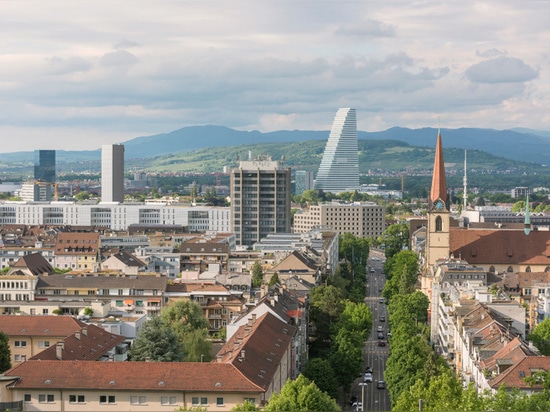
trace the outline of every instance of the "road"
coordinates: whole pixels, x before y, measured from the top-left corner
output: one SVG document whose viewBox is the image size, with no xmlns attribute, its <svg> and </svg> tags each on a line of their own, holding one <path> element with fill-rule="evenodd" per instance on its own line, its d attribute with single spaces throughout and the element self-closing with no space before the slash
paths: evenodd
<svg viewBox="0 0 550 412">
<path fill-rule="evenodd" d="M 357 378 L 352 387 L 352 394 L 356 396 L 360 402 L 362 400 L 364 387 L 364 399 L 364 411 L 387 411 L 391 410 L 391 406 L 387 389 L 377 389 L 377 381 L 384 380 L 384 371 L 389 352 L 389 346 L 379 346 L 378 332 L 378 326 L 382 327 L 384 337 L 383 341 L 387 343 L 387 334 L 389 326 L 388 319 L 387 308 L 386 304 L 379 302 L 381 295 L 381 291 L 384 286 L 385 281 L 385 277 L 383 273 L 383 255 L 375 253 L 372 252 L 368 261 L 367 280 L 367 288 L 365 300 L 366 304 L 370 307 L 373 314 L 373 326 L 370 337 L 366 342 L 364 348 L 364 366 L 371 366 L 373 370 L 373 383 L 367 383 L 363 388 L 363 376 Z M 386 319 L 381 321 L 381 315 Z M 375 272 L 370 272 L 372 268 Z"/>
</svg>

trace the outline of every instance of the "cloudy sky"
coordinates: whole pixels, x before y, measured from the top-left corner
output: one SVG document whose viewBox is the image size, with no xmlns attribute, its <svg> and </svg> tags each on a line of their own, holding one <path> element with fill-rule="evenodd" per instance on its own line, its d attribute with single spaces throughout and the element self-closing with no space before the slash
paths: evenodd
<svg viewBox="0 0 550 412">
<path fill-rule="evenodd" d="M 222 125 L 241 130 L 272 131 L 286 129 L 329 130 L 338 107 L 356 107 L 359 130 L 375 131 L 397 126 L 416 128 L 441 126 L 445 128 L 480 127 L 499 129 L 522 127 L 550 131 L 550 0 L 435 1 L 365 0 L 245 0 L 99 0 L 89 1 L 59 0 L 0 0 L 0 152 L 41 149 L 97 149 L 101 144 L 122 142 L 138 136 L 162 133 L 193 125 Z"/>
</svg>

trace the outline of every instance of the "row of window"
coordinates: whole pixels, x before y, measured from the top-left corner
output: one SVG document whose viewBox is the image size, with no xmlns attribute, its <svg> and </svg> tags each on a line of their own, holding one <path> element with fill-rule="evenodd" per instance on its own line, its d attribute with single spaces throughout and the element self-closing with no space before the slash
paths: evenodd
<svg viewBox="0 0 550 412">
<path fill-rule="evenodd" d="M 130 404 L 135 405 L 147 405 L 147 396 L 132 395 L 130 398 Z M 55 394 L 38 394 L 38 403 L 55 403 Z M 116 395 L 99 395 L 99 404 L 116 404 Z M 76 404 L 83 404 L 87 402 L 86 395 L 69 395 L 69 403 Z M 161 405 L 177 405 L 177 396 L 161 396 L 160 401 Z M 191 401 L 193 406 L 208 406 L 208 397 L 192 397 Z M 216 406 L 224 406 L 224 397 L 216 397 Z M 32 402 L 32 394 L 24 394 L 24 402 L 28 403 Z M 255 404 L 255 398 L 248 398 L 244 400 Z"/>
</svg>

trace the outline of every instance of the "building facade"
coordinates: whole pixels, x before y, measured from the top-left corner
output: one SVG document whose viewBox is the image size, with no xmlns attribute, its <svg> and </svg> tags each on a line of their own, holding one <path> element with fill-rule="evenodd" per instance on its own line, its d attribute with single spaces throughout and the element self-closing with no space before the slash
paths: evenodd
<svg viewBox="0 0 550 412">
<path fill-rule="evenodd" d="M 102 202 L 115 202 L 122 203 L 124 200 L 124 145 L 118 144 L 102 146 L 101 169 L 101 196 Z"/>
<path fill-rule="evenodd" d="M 347 191 L 359 190 L 358 146 L 357 139 L 356 113 L 355 109 L 349 108 L 342 108 L 337 111 L 314 184 L 314 188 L 328 192 L 337 193 Z"/>
<path fill-rule="evenodd" d="M 304 191 L 313 189 L 314 185 L 314 174 L 312 171 L 300 170 L 295 171 L 295 179 L 294 194 L 302 194 Z"/>
<path fill-rule="evenodd" d="M 305 233 L 310 231 L 315 228 L 319 228 L 336 231 L 340 234 L 347 233 L 351 233 L 355 236 L 360 237 L 378 237 L 382 235 L 385 229 L 385 207 L 372 202 L 357 202 L 349 203 L 334 201 L 327 203 L 322 203 L 318 205 L 311 205 L 308 211 L 294 214 L 294 232 L 299 233 Z"/>
<path fill-rule="evenodd" d="M 56 179 L 56 154 L 55 150 L 35 150 L 34 177 L 35 181 L 46 182 L 51 183 L 55 183 Z"/>
<path fill-rule="evenodd" d="M 290 204 L 291 196 L 291 172 L 289 167 L 285 169 L 281 161 L 273 161 L 266 155 L 253 160 L 241 161 L 239 168 L 232 169 L 230 178 L 231 196 L 231 231 L 235 233 L 237 245 L 249 247 L 270 233 L 290 232 L 291 208 Z"/>
</svg>

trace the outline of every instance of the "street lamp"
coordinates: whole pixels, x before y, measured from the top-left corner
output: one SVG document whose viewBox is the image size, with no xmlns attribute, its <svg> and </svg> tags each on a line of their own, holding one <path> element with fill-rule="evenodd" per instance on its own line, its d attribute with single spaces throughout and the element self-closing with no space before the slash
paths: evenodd
<svg viewBox="0 0 550 412">
<path fill-rule="evenodd" d="M 365 386 L 367 386 L 367 383 L 363 382 L 358 384 L 362 387 L 362 406 L 361 410 L 364 411 L 365 409 Z"/>
</svg>

